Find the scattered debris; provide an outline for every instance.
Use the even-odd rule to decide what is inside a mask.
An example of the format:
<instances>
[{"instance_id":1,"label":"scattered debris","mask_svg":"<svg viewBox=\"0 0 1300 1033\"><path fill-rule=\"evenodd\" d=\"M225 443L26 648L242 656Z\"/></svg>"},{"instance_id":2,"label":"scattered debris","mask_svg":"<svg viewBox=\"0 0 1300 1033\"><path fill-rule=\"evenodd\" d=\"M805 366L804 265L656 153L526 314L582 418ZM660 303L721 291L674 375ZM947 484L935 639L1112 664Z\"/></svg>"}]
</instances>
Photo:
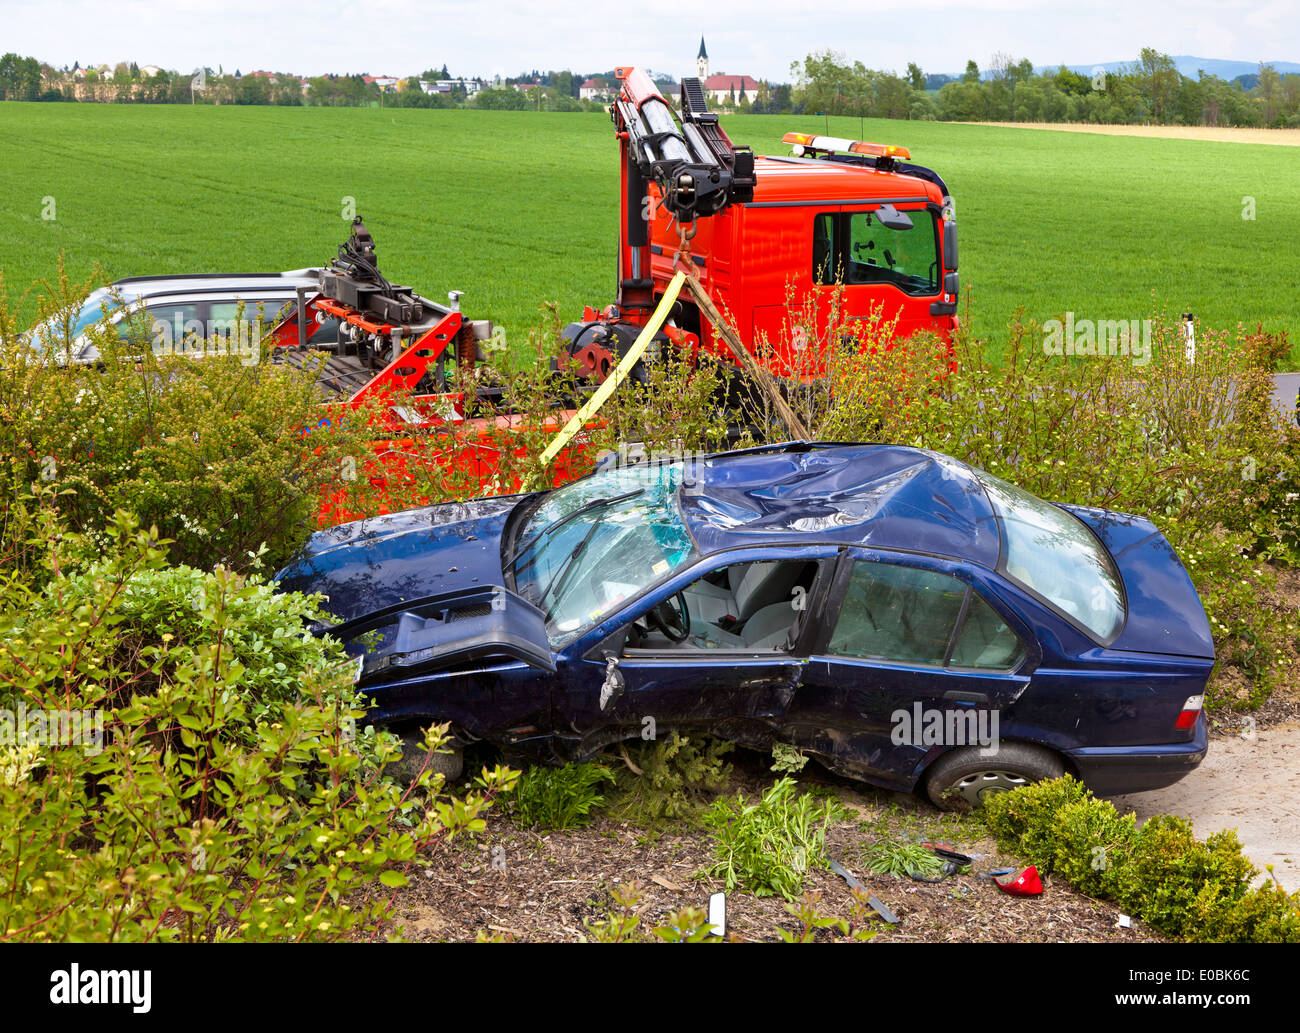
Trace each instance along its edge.
<instances>
[{"instance_id":1,"label":"scattered debris","mask_svg":"<svg viewBox=\"0 0 1300 1033\"><path fill-rule=\"evenodd\" d=\"M844 879L851 889L859 890L867 894L867 904L880 915L885 922L892 925L897 924L901 921L895 913L872 894L868 893L865 885L860 880L845 869L839 862L832 858L829 862L829 866L832 872Z\"/></svg>"},{"instance_id":2,"label":"scattered debris","mask_svg":"<svg viewBox=\"0 0 1300 1033\"><path fill-rule=\"evenodd\" d=\"M715 892L710 897L708 915L710 930L713 935L720 937L726 937L726 895L722 892Z\"/></svg>"},{"instance_id":3,"label":"scattered debris","mask_svg":"<svg viewBox=\"0 0 1300 1033\"><path fill-rule=\"evenodd\" d=\"M1043 884L1035 865L1031 865L1016 873L1008 872L1004 874L992 873L994 883L1006 893L1013 896L1037 896L1043 892Z\"/></svg>"}]
</instances>

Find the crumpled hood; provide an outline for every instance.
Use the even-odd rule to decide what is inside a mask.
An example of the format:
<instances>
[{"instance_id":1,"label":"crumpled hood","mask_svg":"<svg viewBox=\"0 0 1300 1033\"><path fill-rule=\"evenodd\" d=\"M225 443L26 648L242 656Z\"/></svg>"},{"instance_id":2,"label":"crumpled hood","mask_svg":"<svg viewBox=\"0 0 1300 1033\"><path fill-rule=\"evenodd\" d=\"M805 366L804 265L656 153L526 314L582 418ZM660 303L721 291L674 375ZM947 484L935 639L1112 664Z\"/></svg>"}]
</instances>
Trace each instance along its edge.
<instances>
[{"instance_id":1,"label":"crumpled hood","mask_svg":"<svg viewBox=\"0 0 1300 1033\"><path fill-rule=\"evenodd\" d=\"M349 523L317 532L275 578L282 590L323 593L329 597L328 610L343 622L404 602L457 591L502 584L501 534L510 512L527 496L508 496L426 507Z\"/></svg>"},{"instance_id":2,"label":"crumpled hood","mask_svg":"<svg viewBox=\"0 0 1300 1033\"><path fill-rule=\"evenodd\" d=\"M1215 650L1211 630L1195 586L1171 545L1150 521L1142 517L1099 509L1064 505L1060 506L1080 519L1096 533L1116 562L1122 578L1128 605L1128 616L1122 631L1109 647L1116 650L1214 658Z\"/></svg>"}]
</instances>

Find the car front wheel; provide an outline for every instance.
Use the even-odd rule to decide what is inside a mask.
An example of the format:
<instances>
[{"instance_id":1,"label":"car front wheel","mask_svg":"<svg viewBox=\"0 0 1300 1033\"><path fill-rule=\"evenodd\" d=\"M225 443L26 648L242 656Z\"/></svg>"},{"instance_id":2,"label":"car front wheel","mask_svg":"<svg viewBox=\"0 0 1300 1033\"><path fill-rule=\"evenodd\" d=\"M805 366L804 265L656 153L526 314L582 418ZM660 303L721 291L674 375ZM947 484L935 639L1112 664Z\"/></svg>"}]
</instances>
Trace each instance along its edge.
<instances>
[{"instance_id":1,"label":"car front wheel","mask_svg":"<svg viewBox=\"0 0 1300 1033\"><path fill-rule=\"evenodd\" d=\"M980 807L991 795L1012 790L1037 781L1059 777L1065 773L1064 763L1058 755L1044 748L1024 743L1008 743L1002 745L994 755L982 756L979 747L968 747L950 751L937 761L926 776L925 793L937 807L945 810L972 809Z\"/></svg>"},{"instance_id":2,"label":"car front wheel","mask_svg":"<svg viewBox=\"0 0 1300 1033\"><path fill-rule=\"evenodd\" d=\"M443 750L430 754L423 746L423 729L407 729L399 733L401 739L402 757L386 766L385 772L404 785L412 783L426 767L432 773L442 774L449 783L463 775L464 759L462 744L454 738L448 741Z\"/></svg>"}]
</instances>

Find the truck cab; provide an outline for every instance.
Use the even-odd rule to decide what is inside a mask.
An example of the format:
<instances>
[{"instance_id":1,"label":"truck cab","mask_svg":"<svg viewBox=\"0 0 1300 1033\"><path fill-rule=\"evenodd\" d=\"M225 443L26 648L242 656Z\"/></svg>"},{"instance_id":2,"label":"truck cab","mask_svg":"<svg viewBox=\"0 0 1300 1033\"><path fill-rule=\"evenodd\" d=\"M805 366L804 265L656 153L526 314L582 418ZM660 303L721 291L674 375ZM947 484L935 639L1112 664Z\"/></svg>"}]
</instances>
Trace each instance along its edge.
<instances>
[{"instance_id":1,"label":"truck cab","mask_svg":"<svg viewBox=\"0 0 1300 1033\"><path fill-rule=\"evenodd\" d=\"M678 270L693 272L717 319L729 322L741 346L777 377L808 379L824 375L829 351L850 340L864 349L885 347L925 329L948 341L957 324L957 247L954 208L946 184L934 170L912 163L905 147L793 132L785 134L791 155L760 157L732 142L707 104L699 80L685 79L675 112L645 73L631 66L615 69L622 86L610 110L621 152L621 216L616 303L600 310L587 306L581 322L568 325L564 333L581 371L601 382L633 343ZM705 311L707 303L681 299L656 342L714 353L725 361L744 359L725 343Z\"/></svg>"},{"instance_id":2,"label":"truck cab","mask_svg":"<svg viewBox=\"0 0 1300 1033\"><path fill-rule=\"evenodd\" d=\"M835 332L842 335L860 321L880 326L873 338L904 339L921 330L934 330L946 339L957 326L956 227L949 198L940 184L915 175L826 158L801 156L755 158L754 200L731 206L712 218L699 220L688 250L691 267L721 310L729 315L740 338L779 376L816 376L820 371L816 345ZM679 247L678 226L660 206L651 231L651 270L658 292L672 279ZM688 310L680 316L683 327L701 336L701 347L727 357L730 353L709 326Z\"/></svg>"}]
</instances>

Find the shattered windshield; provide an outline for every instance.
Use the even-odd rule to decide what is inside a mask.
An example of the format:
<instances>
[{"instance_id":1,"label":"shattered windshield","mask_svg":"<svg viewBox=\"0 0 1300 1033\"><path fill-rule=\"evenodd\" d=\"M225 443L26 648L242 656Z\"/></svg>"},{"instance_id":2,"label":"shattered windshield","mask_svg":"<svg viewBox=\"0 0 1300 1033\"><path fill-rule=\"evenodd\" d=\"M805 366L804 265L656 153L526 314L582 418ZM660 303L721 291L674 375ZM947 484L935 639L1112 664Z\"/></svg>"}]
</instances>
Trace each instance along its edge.
<instances>
[{"instance_id":1,"label":"shattered windshield","mask_svg":"<svg viewBox=\"0 0 1300 1033\"><path fill-rule=\"evenodd\" d=\"M518 550L507 565L513 568L518 593L545 612L547 635L556 647L694 559L697 554L683 521L676 494L683 478L683 463L619 467L553 491L518 532Z\"/></svg>"}]
</instances>

